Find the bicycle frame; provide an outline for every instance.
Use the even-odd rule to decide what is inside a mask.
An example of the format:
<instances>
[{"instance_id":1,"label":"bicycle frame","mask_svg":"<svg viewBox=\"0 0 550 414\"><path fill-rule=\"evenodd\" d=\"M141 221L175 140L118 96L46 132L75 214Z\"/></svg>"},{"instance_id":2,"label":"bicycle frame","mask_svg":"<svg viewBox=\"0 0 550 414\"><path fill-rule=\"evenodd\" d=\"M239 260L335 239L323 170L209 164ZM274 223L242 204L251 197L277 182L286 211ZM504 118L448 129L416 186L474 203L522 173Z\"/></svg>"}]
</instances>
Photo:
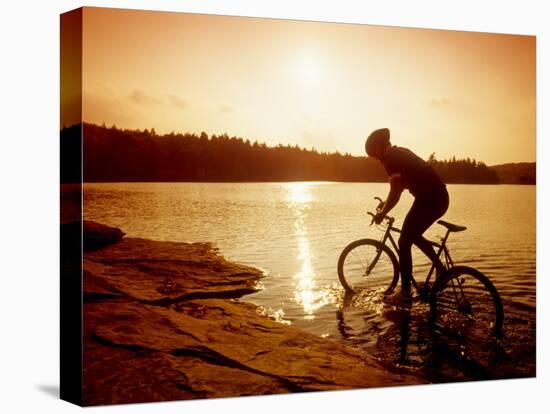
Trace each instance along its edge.
<instances>
[{"instance_id":1,"label":"bicycle frame","mask_svg":"<svg viewBox=\"0 0 550 414\"><path fill-rule=\"evenodd\" d=\"M459 335L465 334L460 330L472 322L473 335L488 328L496 336L501 336L504 314L502 301L496 288L486 275L473 267L456 265L451 257L447 244L450 233L466 230L465 226L460 226L441 220L437 222L447 229L438 241L426 240L429 245L436 248L433 253L427 249L422 250L430 260L431 264L423 285L411 275L412 282L421 302L429 304L430 312L430 323L449 322L452 326L456 321ZM353 295L370 288L379 293L380 282L387 285L382 294L385 297L394 291L397 285L399 276L399 264L396 257L400 252L399 245L394 233L403 234L403 230L394 226L395 218L388 216L380 217L382 201L376 198L380 202L376 214L367 210L368 215L372 217L371 225L375 222L383 225L381 238L362 238L349 243L341 253L338 262L338 276L346 292ZM359 253L360 258L354 260L349 272L344 267L350 252L359 248L368 248L367 253ZM371 286L364 278L368 278L382 257L391 261L380 267L380 271L371 278L374 282ZM488 301L487 306L474 306L480 300Z\"/></svg>"},{"instance_id":2,"label":"bicycle frame","mask_svg":"<svg viewBox=\"0 0 550 414\"><path fill-rule=\"evenodd\" d=\"M450 230L447 230L445 236L441 239L441 243L433 242L435 241L428 240L432 246L436 247L436 257L439 259L442 253L445 261L444 266L448 269L454 265L448 249L446 243L450 234ZM395 219L392 217L385 217L388 223L383 236L380 241L384 246L388 240L395 251L399 256L399 248L391 232L401 233L401 229L393 226ZM429 283L435 268L435 264L432 260L432 264L424 283L424 291L427 291ZM369 273L377 262L382 251L380 250L366 272ZM417 292L421 293L419 288L413 275L412 276L412 282Z\"/></svg>"}]
</instances>

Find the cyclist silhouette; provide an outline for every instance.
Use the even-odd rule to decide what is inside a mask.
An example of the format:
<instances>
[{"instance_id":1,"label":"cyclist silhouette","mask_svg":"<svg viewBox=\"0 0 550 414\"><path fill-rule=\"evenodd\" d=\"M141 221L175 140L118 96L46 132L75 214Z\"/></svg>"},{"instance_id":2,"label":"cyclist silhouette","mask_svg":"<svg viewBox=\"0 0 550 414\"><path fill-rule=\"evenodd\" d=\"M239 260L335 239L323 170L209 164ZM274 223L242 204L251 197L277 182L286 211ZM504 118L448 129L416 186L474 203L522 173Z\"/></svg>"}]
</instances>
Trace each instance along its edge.
<instances>
[{"instance_id":1,"label":"cyclist silhouette","mask_svg":"<svg viewBox=\"0 0 550 414\"><path fill-rule=\"evenodd\" d=\"M412 260L411 249L413 243L435 263L437 273L443 272L445 268L437 256L430 242L423 237L423 233L439 218L443 216L448 209L449 198L446 186L432 167L427 163L408 149L391 145L389 128L377 129L370 134L366 141L365 146L366 153L382 162L389 177L390 189L388 196L377 208L377 214L374 220L378 225L399 201L402 191L407 188L414 197L414 203L405 218L398 243L401 280L401 291L396 292L392 297L386 298L387 302L395 304L411 304L411 292Z\"/></svg>"}]
</instances>

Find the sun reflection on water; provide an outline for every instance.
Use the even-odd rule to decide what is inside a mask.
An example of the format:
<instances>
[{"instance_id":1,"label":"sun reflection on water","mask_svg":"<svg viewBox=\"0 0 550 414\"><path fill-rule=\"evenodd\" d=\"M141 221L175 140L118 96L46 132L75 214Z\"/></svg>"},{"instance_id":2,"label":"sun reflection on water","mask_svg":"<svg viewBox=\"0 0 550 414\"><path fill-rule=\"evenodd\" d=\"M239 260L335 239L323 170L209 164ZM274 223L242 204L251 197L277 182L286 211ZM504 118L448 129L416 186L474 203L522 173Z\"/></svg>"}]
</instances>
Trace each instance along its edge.
<instances>
[{"instance_id":1,"label":"sun reflection on water","mask_svg":"<svg viewBox=\"0 0 550 414\"><path fill-rule=\"evenodd\" d=\"M294 215L295 219L294 224L297 243L298 255L297 257L301 265L300 269L294 276L295 281L294 301L303 306L305 314L305 319L314 319L316 310L333 301L331 293L325 289L317 287L315 271L312 264L314 259L311 251L307 228L305 221L314 199L311 188L322 183L298 182L286 184L285 185L288 191L287 202Z\"/></svg>"}]
</instances>

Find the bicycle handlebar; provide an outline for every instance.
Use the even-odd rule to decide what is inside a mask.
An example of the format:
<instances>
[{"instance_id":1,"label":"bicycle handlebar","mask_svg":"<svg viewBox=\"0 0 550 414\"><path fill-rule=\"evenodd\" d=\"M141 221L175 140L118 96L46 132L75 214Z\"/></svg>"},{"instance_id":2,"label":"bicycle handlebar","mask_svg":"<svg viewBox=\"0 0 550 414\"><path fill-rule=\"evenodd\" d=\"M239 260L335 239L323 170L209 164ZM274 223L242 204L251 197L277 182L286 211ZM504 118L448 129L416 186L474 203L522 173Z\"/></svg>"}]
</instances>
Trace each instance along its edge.
<instances>
[{"instance_id":1,"label":"bicycle handlebar","mask_svg":"<svg viewBox=\"0 0 550 414\"><path fill-rule=\"evenodd\" d=\"M386 215L383 219L388 221L389 224L393 223L394 219L395 218ZM377 215L371 212L367 212L368 215L372 216L372 220L370 225L372 225L374 222L376 216ZM374 197L374 199L379 201L379 206L383 203L382 199L379 197Z\"/></svg>"},{"instance_id":2,"label":"bicycle handlebar","mask_svg":"<svg viewBox=\"0 0 550 414\"><path fill-rule=\"evenodd\" d=\"M382 219L388 221L388 223L390 223L394 221L394 218L389 216L386 216ZM371 212L367 212L368 215L372 216L371 226L374 222L374 220L376 216L377 215Z\"/></svg>"}]
</instances>

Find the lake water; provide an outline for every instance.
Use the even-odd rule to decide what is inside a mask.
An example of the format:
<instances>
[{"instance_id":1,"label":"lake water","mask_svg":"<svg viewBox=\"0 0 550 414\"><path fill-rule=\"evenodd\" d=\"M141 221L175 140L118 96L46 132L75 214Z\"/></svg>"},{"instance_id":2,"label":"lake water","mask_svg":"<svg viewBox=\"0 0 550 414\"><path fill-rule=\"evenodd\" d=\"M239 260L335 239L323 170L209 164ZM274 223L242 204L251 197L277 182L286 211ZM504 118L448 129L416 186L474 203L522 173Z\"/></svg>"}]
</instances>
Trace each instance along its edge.
<instances>
[{"instance_id":1,"label":"lake water","mask_svg":"<svg viewBox=\"0 0 550 414\"><path fill-rule=\"evenodd\" d=\"M478 268L492 280L503 299L505 311L505 337L489 350L473 350L464 345L435 344L425 328L425 307L415 304L410 314L388 311L377 296L346 301L337 277L336 266L340 252L351 241L363 237L380 238L383 232L375 226L370 226L366 212L375 210L374 196L386 197L388 184L297 182L293 183L116 183L84 184L84 218L121 228L130 237L140 237L158 240L213 242L228 259L261 268L266 272L262 290L243 299L261 305L271 317L321 336L334 338L365 349L391 368L417 370L429 379L437 381L535 375L536 233L536 188L532 186L492 185L449 185L450 205L444 219L469 227L466 232L452 234L448 243L454 262ZM399 227L413 200L408 192L404 192L400 202L392 212ZM415 275L423 274L427 260L415 252ZM426 233L427 237L436 239L444 234L444 228L435 223Z\"/></svg>"}]
</instances>

